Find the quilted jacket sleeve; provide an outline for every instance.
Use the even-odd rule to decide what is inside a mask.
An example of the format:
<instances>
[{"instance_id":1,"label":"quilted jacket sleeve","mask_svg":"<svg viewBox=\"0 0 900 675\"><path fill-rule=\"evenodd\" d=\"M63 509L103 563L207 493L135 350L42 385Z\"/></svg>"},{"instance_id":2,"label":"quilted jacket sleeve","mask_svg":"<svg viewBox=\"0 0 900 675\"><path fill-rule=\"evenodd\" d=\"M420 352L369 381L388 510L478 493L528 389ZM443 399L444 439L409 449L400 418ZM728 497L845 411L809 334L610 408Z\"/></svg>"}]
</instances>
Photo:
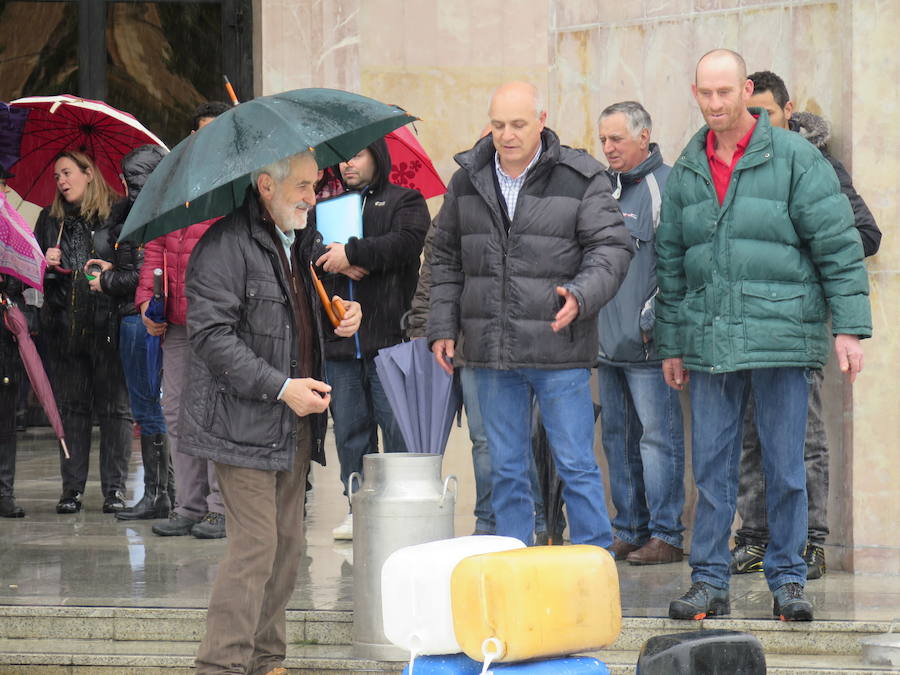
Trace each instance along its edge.
<instances>
[{"instance_id":1,"label":"quilted jacket sleeve","mask_svg":"<svg viewBox=\"0 0 900 675\"><path fill-rule=\"evenodd\" d=\"M808 248L811 258L817 269L832 315L832 333L837 334L850 334L862 337L871 337L872 325L868 294L868 277L863 261L863 249L859 235L853 225L853 214L847 197L841 193L837 177L830 164L820 153L816 152L812 162L806 162L804 157L798 154L792 177L792 199L790 203L790 215L798 235Z\"/></svg>"},{"instance_id":2,"label":"quilted jacket sleeve","mask_svg":"<svg viewBox=\"0 0 900 675\"><path fill-rule=\"evenodd\" d=\"M428 315L427 330L429 345L440 339L450 339L457 340L460 326L460 297L462 293L464 278L461 261L461 249L459 211L459 204L453 192L453 180L435 221L435 228L431 254L431 281L430 310Z\"/></svg>"},{"instance_id":3,"label":"quilted jacket sleeve","mask_svg":"<svg viewBox=\"0 0 900 675\"><path fill-rule=\"evenodd\" d=\"M680 333L678 315L680 306L685 294L686 282L684 267L685 246L682 233L682 210L680 190L680 181L681 173L677 165L670 174L663 197L661 209L660 222L656 235L657 266L656 271L659 291L656 297L656 319L654 331L657 352L661 358L677 358L683 356L683 348Z\"/></svg>"}]
</instances>

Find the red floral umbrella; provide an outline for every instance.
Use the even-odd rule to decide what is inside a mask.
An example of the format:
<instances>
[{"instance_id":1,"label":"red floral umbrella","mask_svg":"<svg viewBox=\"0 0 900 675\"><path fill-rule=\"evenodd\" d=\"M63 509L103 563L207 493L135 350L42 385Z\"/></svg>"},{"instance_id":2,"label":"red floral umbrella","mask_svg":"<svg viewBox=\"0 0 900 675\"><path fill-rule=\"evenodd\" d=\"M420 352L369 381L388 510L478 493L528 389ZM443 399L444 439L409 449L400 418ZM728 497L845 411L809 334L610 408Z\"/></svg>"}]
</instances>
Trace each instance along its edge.
<instances>
[{"instance_id":1,"label":"red floral umbrella","mask_svg":"<svg viewBox=\"0 0 900 675\"><path fill-rule=\"evenodd\" d=\"M406 127L401 127L384 136L391 156L392 167L390 182L401 186L419 190L426 199L446 193L447 190L428 155L414 134Z\"/></svg>"},{"instance_id":2,"label":"red floral umbrella","mask_svg":"<svg viewBox=\"0 0 900 675\"><path fill-rule=\"evenodd\" d=\"M56 190L52 175L55 156L67 150L81 151L92 157L106 180L116 190L121 184L119 177L121 159L133 149L145 144L155 144L165 147L162 141L147 129L131 115L101 102L67 95L20 98L8 104L14 108L27 108L29 112L21 136L18 161L11 167L5 167L16 175L7 182L25 200L45 207L52 202ZM0 146L6 128L0 124Z\"/></svg>"}]
</instances>

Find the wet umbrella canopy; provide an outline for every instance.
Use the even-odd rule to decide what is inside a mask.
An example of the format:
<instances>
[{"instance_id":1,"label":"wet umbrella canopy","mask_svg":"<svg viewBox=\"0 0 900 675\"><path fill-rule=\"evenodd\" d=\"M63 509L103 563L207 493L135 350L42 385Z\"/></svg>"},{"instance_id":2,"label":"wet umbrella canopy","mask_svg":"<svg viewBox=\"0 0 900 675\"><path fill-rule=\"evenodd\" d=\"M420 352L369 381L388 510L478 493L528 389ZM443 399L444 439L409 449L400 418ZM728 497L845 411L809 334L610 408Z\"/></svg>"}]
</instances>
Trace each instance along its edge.
<instances>
[{"instance_id":1,"label":"wet umbrella canopy","mask_svg":"<svg viewBox=\"0 0 900 675\"><path fill-rule=\"evenodd\" d=\"M378 138L415 119L397 106L390 106L360 95L334 89L302 89L254 99L236 106L178 144L153 172L131 210L120 236L120 241L145 242L193 223L227 214L242 204L251 171L313 147L320 167L327 167L348 159Z\"/></svg>"}]
</instances>

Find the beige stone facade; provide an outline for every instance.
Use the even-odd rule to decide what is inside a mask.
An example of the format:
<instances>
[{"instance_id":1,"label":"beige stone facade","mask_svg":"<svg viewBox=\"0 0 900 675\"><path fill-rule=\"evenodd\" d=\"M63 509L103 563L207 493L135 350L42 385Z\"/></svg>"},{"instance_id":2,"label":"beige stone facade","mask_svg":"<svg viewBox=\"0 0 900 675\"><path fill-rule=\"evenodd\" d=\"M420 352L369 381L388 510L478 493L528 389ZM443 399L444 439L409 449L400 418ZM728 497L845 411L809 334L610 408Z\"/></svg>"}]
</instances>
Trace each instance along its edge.
<instances>
[{"instance_id":1,"label":"beige stone facade","mask_svg":"<svg viewBox=\"0 0 900 675\"><path fill-rule=\"evenodd\" d=\"M630 2L587 0L334 0L329 1L254 0L257 94L310 86L341 87L397 104L420 117L419 136L445 180L454 172L453 153L471 146L484 126L491 89L507 79L528 79L547 92L548 122L568 145L585 147L601 159L595 124L601 108L623 99L639 99L654 117L654 137L669 162L703 122L689 92L695 61L710 48L727 47L742 52L750 70L772 69L785 79L797 108L825 116L833 126L832 151L845 163L885 234L882 250L868 261L875 335L866 345L866 370L851 390L831 363L826 408L831 449L831 478L829 563L864 573L900 574L900 387L895 373L900 354L896 309L900 304L900 243L892 230L900 215L896 186L900 176L898 116L900 112L900 61L894 41L900 33L900 3L892 0L634 0Z\"/></svg>"}]
</instances>

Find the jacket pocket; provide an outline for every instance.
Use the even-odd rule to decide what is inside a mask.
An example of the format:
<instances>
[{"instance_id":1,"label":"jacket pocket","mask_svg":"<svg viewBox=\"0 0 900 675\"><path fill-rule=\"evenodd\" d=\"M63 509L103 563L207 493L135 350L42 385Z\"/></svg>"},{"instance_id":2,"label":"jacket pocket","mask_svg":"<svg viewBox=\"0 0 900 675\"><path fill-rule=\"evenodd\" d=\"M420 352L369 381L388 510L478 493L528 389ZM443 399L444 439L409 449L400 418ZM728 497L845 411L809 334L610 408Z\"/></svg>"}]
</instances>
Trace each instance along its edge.
<instances>
[{"instance_id":1,"label":"jacket pocket","mask_svg":"<svg viewBox=\"0 0 900 675\"><path fill-rule=\"evenodd\" d=\"M706 285L687 291L681 305L681 318L680 325L683 331L683 356L688 359L694 361L702 358L704 351L706 330L708 322L707 318Z\"/></svg>"},{"instance_id":2,"label":"jacket pocket","mask_svg":"<svg viewBox=\"0 0 900 675\"><path fill-rule=\"evenodd\" d=\"M282 443L287 435L283 433L283 419L287 406L279 402L257 400L238 396L221 387L214 393L214 403L212 407L210 433L219 438L241 446L274 448Z\"/></svg>"},{"instance_id":3,"label":"jacket pocket","mask_svg":"<svg viewBox=\"0 0 900 675\"><path fill-rule=\"evenodd\" d=\"M748 282L741 283L742 303L741 316L744 335L745 349L749 352L757 352L806 351L806 342L803 327L803 301L805 285L800 283L778 282Z\"/></svg>"},{"instance_id":4,"label":"jacket pocket","mask_svg":"<svg viewBox=\"0 0 900 675\"><path fill-rule=\"evenodd\" d=\"M279 328L280 324L290 321L291 310L288 298L284 293L280 284L269 277L257 277L249 276L246 282L243 325L242 332L282 340L286 338L287 333Z\"/></svg>"}]
</instances>

